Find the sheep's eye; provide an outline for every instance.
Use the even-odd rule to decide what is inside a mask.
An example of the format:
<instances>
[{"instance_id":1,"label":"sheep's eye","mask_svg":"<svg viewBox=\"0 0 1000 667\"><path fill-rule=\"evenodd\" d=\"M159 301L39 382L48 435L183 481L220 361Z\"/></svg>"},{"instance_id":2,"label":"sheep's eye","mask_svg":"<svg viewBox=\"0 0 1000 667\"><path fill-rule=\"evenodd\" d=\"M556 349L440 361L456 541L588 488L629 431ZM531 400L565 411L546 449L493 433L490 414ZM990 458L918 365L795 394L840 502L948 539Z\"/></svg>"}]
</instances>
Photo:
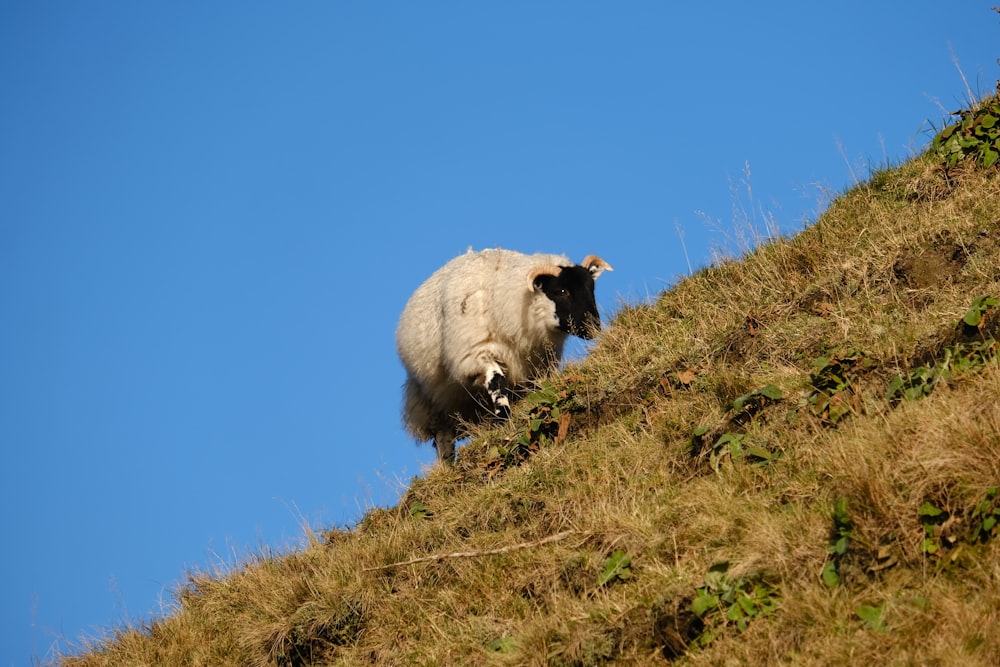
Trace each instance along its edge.
<instances>
[{"instance_id":1,"label":"sheep's eye","mask_svg":"<svg viewBox=\"0 0 1000 667\"><path fill-rule=\"evenodd\" d=\"M568 295L569 291L565 288L560 287L557 291L557 295L563 297Z\"/></svg>"}]
</instances>

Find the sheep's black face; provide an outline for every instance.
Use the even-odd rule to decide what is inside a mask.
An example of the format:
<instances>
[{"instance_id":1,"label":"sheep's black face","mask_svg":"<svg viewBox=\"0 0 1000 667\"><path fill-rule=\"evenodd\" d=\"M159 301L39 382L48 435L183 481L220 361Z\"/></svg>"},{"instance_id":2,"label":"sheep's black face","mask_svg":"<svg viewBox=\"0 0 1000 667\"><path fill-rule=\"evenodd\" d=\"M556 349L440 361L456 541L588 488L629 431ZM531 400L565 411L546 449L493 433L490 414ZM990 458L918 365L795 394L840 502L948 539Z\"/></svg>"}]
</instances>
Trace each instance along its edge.
<instances>
[{"instance_id":1,"label":"sheep's black face","mask_svg":"<svg viewBox=\"0 0 1000 667\"><path fill-rule=\"evenodd\" d=\"M565 332L588 340L593 338L600 329L600 320L594 294L594 278L590 270L581 266L563 267L558 276L542 275L535 278L535 285L554 303L559 329Z\"/></svg>"}]
</instances>

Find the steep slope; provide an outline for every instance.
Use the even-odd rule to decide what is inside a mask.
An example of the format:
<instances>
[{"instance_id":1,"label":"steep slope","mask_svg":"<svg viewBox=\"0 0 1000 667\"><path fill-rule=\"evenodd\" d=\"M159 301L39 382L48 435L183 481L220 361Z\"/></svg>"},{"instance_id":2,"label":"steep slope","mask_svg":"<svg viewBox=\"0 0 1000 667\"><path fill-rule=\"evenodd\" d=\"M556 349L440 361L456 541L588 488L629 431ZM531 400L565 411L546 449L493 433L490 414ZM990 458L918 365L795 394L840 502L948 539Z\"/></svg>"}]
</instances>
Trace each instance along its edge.
<instances>
[{"instance_id":1,"label":"steep slope","mask_svg":"<svg viewBox=\"0 0 1000 667\"><path fill-rule=\"evenodd\" d=\"M190 575L173 614L142 627L118 629L63 665L476 665L721 664L1000 664L1000 538L1000 378L996 343L1000 317L1000 174L968 159L943 167L937 145L928 154L882 172L836 199L819 221L793 238L762 244L743 258L699 271L649 304L623 306L588 358L518 404L511 422L480 431L453 468L437 467L413 484L397 508L371 511L355 529L319 535L300 553L256 559L229 573Z\"/></svg>"}]
</instances>

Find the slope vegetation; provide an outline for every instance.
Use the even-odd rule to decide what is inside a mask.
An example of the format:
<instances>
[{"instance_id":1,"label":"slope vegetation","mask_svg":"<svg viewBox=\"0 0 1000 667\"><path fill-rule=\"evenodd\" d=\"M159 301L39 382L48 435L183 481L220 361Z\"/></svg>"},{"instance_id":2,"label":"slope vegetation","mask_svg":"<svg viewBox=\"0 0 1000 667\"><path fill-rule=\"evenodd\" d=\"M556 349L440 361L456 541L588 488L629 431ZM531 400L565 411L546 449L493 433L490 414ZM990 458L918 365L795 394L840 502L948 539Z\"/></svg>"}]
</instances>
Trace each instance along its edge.
<instances>
[{"instance_id":1,"label":"slope vegetation","mask_svg":"<svg viewBox=\"0 0 1000 667\"><path fill-rule=\"evenodd\" d=\"M817 222L794 237L760 244L739 261L720 262L679 282L653 303L623 306L585 361L552 378L516 407L511 421L478 431L454 467L436 467L414 482L396 508L371 510L355 528L314 535L307 547L285 556L260 556L228 573L191 574L172 614L137 627L121 628L61 661L71 666L312 665L889 664L1000 665L1000 384L997 345L1000 317L1000 173L986 158L944 160L965 148L939 141L925 155L879 173L836 199Z\"/></svg>"}]
</instances>

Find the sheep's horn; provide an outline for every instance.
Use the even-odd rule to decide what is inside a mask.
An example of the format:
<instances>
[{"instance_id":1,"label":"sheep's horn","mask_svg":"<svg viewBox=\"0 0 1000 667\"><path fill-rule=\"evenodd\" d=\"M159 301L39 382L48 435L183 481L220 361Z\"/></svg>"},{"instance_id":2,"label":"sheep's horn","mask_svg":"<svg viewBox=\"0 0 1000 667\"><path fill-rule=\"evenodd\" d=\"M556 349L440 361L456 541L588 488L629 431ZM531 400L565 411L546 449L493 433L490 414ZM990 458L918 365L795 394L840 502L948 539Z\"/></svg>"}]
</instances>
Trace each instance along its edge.
<instances>
[{"instance_id":1,"label":"sheep's horn","mask_svg":"<svg viewBox=\"0 0 1000 667\"><path fill-rule=\"evenodd\" d=\"M604 270L613 271L613 267L597 255L587 255L580 265L590 270L595 280Z\"/></svg>"},{"instance_id":2,"label":"sheep's horn","mask_svg":"<svg viewBox=\"0 0 1000 667\"><path fill-rule=\"evenodd\" d=\"M528 285L529 289L534 289L535 280L540 276L547 275L558 277L562 271L561 267L553 265L540 265L535 267L529 272L528 281Z\"/></svg>"}]
</instances>

